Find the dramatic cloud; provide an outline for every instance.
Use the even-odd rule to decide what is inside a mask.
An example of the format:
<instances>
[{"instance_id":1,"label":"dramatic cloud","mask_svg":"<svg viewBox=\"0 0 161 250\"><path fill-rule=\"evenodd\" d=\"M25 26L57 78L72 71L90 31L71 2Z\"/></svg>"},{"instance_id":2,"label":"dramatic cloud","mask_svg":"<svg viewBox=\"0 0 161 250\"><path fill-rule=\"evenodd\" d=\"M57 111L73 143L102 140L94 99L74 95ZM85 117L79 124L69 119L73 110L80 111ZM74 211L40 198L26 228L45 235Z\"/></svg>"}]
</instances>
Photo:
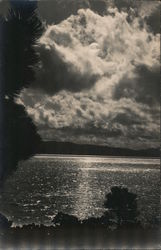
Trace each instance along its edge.
<instances>
[{"instance_id":1,"label":"dramatic cloud","mask_svg":"<svg viewBox=\"0 0 161 250\"><path fill-rule=\"evenodd\" d=\"M114 91L114 99L119 100L117 99L124 98L130 98L138 102L145 103L148 105L159 105L160 99L160 69L159 65L156 67L148 68L148 67L144 65L141 65L137 66L135 71L136 73L136 77L130 78L125 77L121 80L117 86Z\"/></svg>"},{"instance_id":2,"label":"dramatic cloud","mask_svg":"<svg viewBox=\"0 0 161 250\"><path fill-rule=\"evenodd\" d=\"M93 91L86 93L83 92L79 93L72 93L65 91L61 91L60 93L53 96L44 95L30 90L31 92L25 90L22 92L20 101L23 105L25 103L28 112L32 117L39 128L40 133L44 139L64 141L73 141L79 143L93 143L125 147L139 148L152 146L153 147L159 145L159 108L151 108L147 105L139 104L132 100L125 98L116 101L111 99L102 99L93 95ZM29 101L25 100L26 96Z\"/></svg>"},{"instance_id":3,"label":"dramatic cloud","mask_svg":"<svg viewBox=\"0 0 161 250\"><path fill-rule=\"evenodd\" d=\"M98 89L103 84L107 86L116 84L125 77L131 78L135 73L137 66L141 64L151 67L154 65L159 65L159 37L152 34L145 29L140 27L139 18L134 18L133 22L128 23L127 18L127 13L123 12L119 13L117 9L108 9L109 14L103 17L95 13L88 9L86 10L80 9L77 16L71 16L66 20L57 25L52 25L48 26L46 31L40 40L40 46L38 49L41 58L41 62L37 71L37 80L34 85L42 89L48 93L52 94L62 89L66 89L72 91L79 91L82 89L88 89L98 83L99 84Z\"/></svg>"},{"instance_id":4,"label":"dramatic cloud","mask_svg":"<svg viewBox=\"0 0 161 250\"><path fill-rule=\"evenodd\" d=\"M44 139L49 139L61 141L71 141L81 143L103 144L111 146L137 148L154 147L159 145L159 133L160 129L159 108L160 91L159 87L160 69L160 35L152 29L147 20L153 16L157 9L157 3L148 2L149 4L140 3L128 5L130 1L124 1L124 5L119 4L121 1L101 1L102 6L106 6L104 14L101 5L97 6L97 1L92 5L92 1L79 1L78 7L80 3L86 4L85 9L79 9L77 14L62 19L61 23L47 25L46 30L40 40L40 45L37 49L40 55L41 60L38 68L36 72L37 78L31 89L26 89L22 91L20 97L17 101L25 105L28 112L38 127L40 133Z\"/></svg>"},{"instance_id":5,"label":"dramatic cloud","mask_svg":"<svg viewBox=\"0 0 161 250\"><path fill-rule=\"evenodd\" d=\"M62 89L67 89L71 91L79 91L82 89L90 88L96 81L99 77L98 73L93 71L91 64L84 58L83 58L81 54L77 55L73 55L72 49L69 48L64 54L60 47L55 44L49 45L42 44L39 49L41 60L41 64L37 73L37 80L34 86L42 89L48 93L52 94ZM65 44L69 40L70 45L70 37L67 33L65 34L60 34L57 39L61 42ZM54 37L54 30L52 34ZM87 53L88 55L88 50ZM53 40L52 41L53 44Z\"/></svg>"}]
</instances>

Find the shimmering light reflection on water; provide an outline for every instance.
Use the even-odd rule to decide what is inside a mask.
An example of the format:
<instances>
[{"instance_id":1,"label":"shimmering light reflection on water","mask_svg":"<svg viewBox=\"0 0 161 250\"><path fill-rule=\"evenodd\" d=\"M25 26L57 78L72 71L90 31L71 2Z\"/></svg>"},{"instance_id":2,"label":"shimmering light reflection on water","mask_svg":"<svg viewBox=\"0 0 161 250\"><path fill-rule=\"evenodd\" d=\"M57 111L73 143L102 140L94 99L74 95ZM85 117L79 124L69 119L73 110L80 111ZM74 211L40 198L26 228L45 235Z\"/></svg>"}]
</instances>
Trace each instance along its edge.
<instances>
[{"instance_id":1,"label":"shimmering light reflection on water","mask_svg":"<svg viewBox=\"0 0 161 250\"><path fill-rule=\"evenodd\" d=\"M140 217L144 223L155 224L159 214L160 178L160 172L159 159L154 159L99 157L84 157L67 156L63 157L54 155L48 156L39 155L26 162L21 163L17 172L7 181L0 199L0 211L6 215L17 224L40 223L50 225L53 217L60 211L65 213L77 215L80 218L87 218L90 216L101 216L104 211L103 205L105 196L110 190L110 186L121 185L128 187L128 189L138 195L138 205L141 213Z\"/></svg>"},{"instance_id":2,"label":"shimmering light reflection on water","mask_svg":"<svg viewBox=\"0 0 161 250\"><path fill-rule=\"evenodd\" d=\"M80 169L78 181L78 186L76 190L76 200L75 205L73 209L73 214L77 215L80 219L81 218L87 217L88 219L89 214L93 214L94 216L93 207L93 200L95 195L92 189L91 180L89 170L92 164L91 160L90 156L89 158L83 159L83 161L80 161L79 166L79 171ZM85 163L86 167L83 167ZM94 183L94 180L93 181Z\"/></svg>"}]
</instances>

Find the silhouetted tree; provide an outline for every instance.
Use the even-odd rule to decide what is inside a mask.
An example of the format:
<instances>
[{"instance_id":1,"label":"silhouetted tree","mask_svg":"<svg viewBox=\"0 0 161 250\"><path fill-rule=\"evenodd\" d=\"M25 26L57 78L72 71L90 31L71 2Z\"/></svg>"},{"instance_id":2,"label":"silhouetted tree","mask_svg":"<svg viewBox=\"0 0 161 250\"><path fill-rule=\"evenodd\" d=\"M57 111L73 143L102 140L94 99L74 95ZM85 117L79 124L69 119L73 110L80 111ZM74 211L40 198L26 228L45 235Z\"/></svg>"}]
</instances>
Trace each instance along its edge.
<instances>
[{"instance_id":1,"label":"silhouetted tree","mask_svg":"<svg viewBox=\"0 0 161 250\"><path fill-rule=\"evenodd\" d=\"M35 47L39 38L43 31L41 22L38 17L36 11L37 5L36 1L22 0L24 1L11 1L11 8L9 11L8 15L6 19L1 18L1 22L3 22L3 44L1 45L3 50L2 59L2 70L5 83L4 86L4 92L9 98L16 96L20 92L22 88L29 86L34 79L35 74L33 68L38 61L38 56L35 50Z\"/></svg>"},{"instance_id":2,"label":"silhouetted tree","mask_svg":"<svg viewBox=\"0 0 161 250\"><path fill-rule=\"evenodd\" d=\"M40 143L40 137L37 133L37 131L36 127L33 123L31 118L28 116L26 111L24 107L22 106L7 100L5 104L5 135L4 133L5 139L4 143L5 151L4 160L5 168L3 174L3 178L5 178L17 168L17 165L20 160L26 160L37 152L37 149Z\"/></svg>"},{"instance_id":3,"label":"silhouetted tree","mask_svg":"<svg viewBox=\"0 0 161 250\"><path fill-rule=\"evenodd\" d=\"M106 200L104 204L105 208L108 208L110 212L117 216L117 223L119 226L123 224L132 223L137 223L138 210L137 209L137 199L136 201L137 196L136 194L129 192L127 188L115 186L111 188L111 192L106 195Z\"/></svg>"},{"instance_id":4,"label":"silhouetted tree","mask_svg":"<svg viewBox=\"0 0 161 250\"><path fill-rule=\"evenodd\" d=\"M37 130L31 119L28 115L23 106L15 103L15 99L23 88L27 87L31 84L35 77L34 68L39 59L35 49L38 39L43 31L41 22L36 12L37 6L36 1L22 0L24 1L16 1L12 0L10 9L7 17L0 17L0 78L1 83L0 90L0 100L1 104L0 117L1 122L0 125L1 140L0 151L1 162L0 177L0 181L6 178L12 171L16 169L18 161L23 159L27 159L35 153L37 145L40 143L41 139L37 132Z\"/></svg>"}]
</instances>

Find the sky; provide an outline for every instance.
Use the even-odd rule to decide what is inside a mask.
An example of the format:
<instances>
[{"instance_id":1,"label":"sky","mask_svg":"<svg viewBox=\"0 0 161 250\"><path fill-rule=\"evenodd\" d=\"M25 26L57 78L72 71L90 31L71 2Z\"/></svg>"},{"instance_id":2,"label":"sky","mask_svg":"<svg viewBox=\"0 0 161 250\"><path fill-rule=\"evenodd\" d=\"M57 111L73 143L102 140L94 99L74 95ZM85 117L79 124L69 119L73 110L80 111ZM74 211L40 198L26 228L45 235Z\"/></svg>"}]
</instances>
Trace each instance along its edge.
<instances>
[{"instance_id":1,"label":"sky","mask_svg":"<svg viewBox=\"0 0 161 250\"><path fill-rule=\"evenodd\" d=\"M159 146L160 128L160 56L159 15L160 5L159 1L101 0L56 0L52 1L38 1L38 7L39 13L45 25L45 30L36 48L40 58L39 64L35 67L36 79L28 89L24 89L16 101L24 106L36 125L43 140L66 141L81 143L103 145L114 147L123 147L137 149Z\"/></svg>"}]
</instances>

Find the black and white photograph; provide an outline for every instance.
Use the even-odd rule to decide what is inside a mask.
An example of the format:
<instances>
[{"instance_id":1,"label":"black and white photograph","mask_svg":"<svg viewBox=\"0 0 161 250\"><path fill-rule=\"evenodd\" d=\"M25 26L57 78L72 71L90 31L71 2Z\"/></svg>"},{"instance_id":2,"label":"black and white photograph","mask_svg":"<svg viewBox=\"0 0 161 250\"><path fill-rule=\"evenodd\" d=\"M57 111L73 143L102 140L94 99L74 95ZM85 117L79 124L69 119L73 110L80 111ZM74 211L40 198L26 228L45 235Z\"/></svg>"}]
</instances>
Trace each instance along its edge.
<instances>
[{"instance_id":1,"label":"black and white photograph","mask_svg":"<svg viewBox=\"0 0 161 250\"><path fill-rule=\"evenodd\" d=\"M0 0L0 249L32 250L73 249L161 249L160 204L160 42L160 18L161 2L156 0Z\"/></svg>"}]
</instances>

